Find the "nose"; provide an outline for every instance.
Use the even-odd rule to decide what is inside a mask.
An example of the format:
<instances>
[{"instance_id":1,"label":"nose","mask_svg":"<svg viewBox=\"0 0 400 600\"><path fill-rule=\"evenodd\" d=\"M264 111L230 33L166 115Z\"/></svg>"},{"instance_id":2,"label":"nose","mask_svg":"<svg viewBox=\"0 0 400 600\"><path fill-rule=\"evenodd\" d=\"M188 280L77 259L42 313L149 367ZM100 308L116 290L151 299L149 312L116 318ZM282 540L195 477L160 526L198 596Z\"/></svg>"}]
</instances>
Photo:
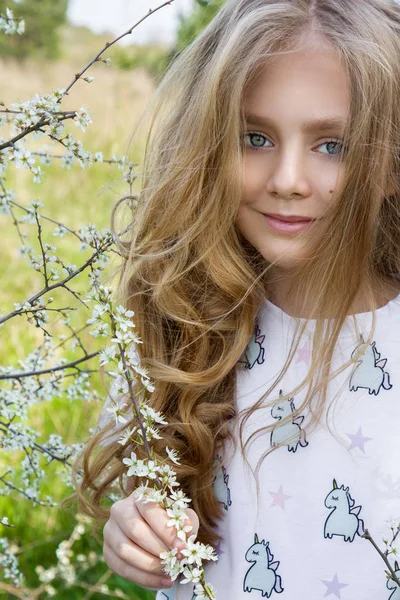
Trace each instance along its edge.
<instances>
[{"instance_id":1,"label":"nose","mask_svg":"<svg viewBox=\"0 0 400 600\"><path fill-rule=\"evenodd\" d=\"M267 183L267 191L272 195L278 196L283 199L301 199L310 195L311 191L310 183L306 172L305 161L300 152L292 148L281 152L276 152L272 165L270 174Z\"/></svg>"}]
</instances>

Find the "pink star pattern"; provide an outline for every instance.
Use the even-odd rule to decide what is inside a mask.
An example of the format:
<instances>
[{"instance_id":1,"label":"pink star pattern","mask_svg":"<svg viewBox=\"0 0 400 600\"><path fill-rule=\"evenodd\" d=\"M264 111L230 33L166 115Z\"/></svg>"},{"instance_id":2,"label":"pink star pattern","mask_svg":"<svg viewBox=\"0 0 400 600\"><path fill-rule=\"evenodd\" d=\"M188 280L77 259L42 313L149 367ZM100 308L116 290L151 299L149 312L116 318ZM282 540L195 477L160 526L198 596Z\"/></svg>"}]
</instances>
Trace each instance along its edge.
<instances>
[{"instance_id":1,"label":"pink star pattern","mask_svg":"<svg viewBox=\"0 0 400 600\"><path fill-rule=\"evenodd\" d=\"M348 433L346 435L350 438L351 442L351 444L349 448L349 450L353 449L358 448L365 454L365 451L364 444L369 441L373 439L368 437L363 436L361 426L360 426L356 434L352 434Z\"/></svg>"},{"instance_id":2,"label":"pink star pattern","mask_svg":"<svg viewBox=\"0 0 400 600\"><path fill-rule=\"evenodd\" d=\"M341 599L340 590L341 589L348 586L348 584L344 584L340 583L339 582L337 574L335 574L334 579L333 577L332 581L327 581L321 580L327 587L326 593L325 593L324 597L333 594L338 598Z\"/></svg>"},{"instance_id":3,"label":"pink star pattern","mask_svg":"<svg viewBox=\"0 0 400 600\"><path fill-rule=\"evenodd\" d=\"M296 364L303 362L308 365L310 358L310 350L309 346L307 342L305 342L302 347L298 347L297 351L296 352L297 355Z\"/></svg>"},{"instance_id":4,"label":"pink star pattern","mask_svg":"<svg viewBox=\"0 0 400 600\"><path fill-rule=\"evenodd\" d=\"M273 498L273 501L270 507L277 506L279 506L284 510L285 507L284 504L286 500L291 498L291 496L284 494L282 486L282 484L277 492L269 492Z\"/></svg>"}]
</instances>

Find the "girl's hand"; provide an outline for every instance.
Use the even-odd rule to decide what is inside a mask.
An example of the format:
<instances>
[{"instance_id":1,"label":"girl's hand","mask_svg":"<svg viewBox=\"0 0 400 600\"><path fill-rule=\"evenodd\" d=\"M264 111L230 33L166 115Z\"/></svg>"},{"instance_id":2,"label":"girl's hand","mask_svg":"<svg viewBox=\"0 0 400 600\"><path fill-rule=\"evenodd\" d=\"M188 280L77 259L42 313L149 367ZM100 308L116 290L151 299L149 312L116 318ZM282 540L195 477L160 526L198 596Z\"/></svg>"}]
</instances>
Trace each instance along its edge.
<instances>
[{"instance_id":1,"label":"girl's hand","mask_svg":"<svg viewBox=\"0 0 400 600\"><path fill-rule=\"evenodd\" d=\"M164 509L154 502L143 503L135 499L133 491L130 496L114 503L111 507L109 520L105 524L103 532L104 539L103 553L106 564L112 571L126 579L146 588L158 590L164 588L172 587L173 583L169 576L164 573L159 555L176 547L179 551L185 547L184 542L178 538L175 526L167 526L169 517ZM187 535L197 535L199 527L199 520L197 514L191 509L186 509L188 517L184 524L194 527ZM178 553L178 559L182 556Z\"/></svg>"}]
</instances>

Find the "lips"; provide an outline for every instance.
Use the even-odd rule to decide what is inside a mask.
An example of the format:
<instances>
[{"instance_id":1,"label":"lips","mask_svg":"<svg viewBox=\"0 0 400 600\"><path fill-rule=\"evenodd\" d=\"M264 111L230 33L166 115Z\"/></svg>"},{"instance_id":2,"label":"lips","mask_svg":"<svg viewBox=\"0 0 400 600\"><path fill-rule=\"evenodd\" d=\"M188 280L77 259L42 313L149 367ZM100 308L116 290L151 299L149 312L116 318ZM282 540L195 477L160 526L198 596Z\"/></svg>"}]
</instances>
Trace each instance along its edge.
<instances>
[{"instance_id":1,"label":"lips","mask_svg":"<svg viewBox=\"0 0 400 600\"><path fill-rule=\"evenodd\" d=\"M289 216L261 213L265 220L269 228L281 234L295 234L300 232L307 228L315 220L304 216L299 216L291 215Z\"/></svg>"},{"instance_id":2,"label":"lips","mask_svg":"<svg viewBox=\"0 0 400 600\"><path fill-rule=\"evenodd\" d=\"M270 213L262 213L266 215L264 216L270 217L277 220L289 223L294 222L308 222L314 220L314 219L304 216L293 216L285 215Z\"/></svg>"}]
</instances>

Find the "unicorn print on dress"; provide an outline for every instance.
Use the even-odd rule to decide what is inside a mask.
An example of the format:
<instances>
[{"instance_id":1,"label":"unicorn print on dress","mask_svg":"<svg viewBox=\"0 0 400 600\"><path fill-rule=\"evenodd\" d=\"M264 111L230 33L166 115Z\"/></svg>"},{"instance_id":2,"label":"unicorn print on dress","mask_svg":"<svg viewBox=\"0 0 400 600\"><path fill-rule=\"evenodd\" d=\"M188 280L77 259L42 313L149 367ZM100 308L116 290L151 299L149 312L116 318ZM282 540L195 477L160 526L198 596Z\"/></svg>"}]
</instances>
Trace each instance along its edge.
<instances>
[{"instance_id":1,"label":"unicorn print on dress","mask_svg":"<svg viewBox=\"0 0 400 600\"><path fill-rule=\"evenodd\" d=\"M356 534L362 536L364 532L364 521L357 516L362 508L361 506L354 506L355 502L352 498L349 491L349 487L344 488L344 484L339 488L335 479L333 481L333 488L329 493L325 499L325 505L328 509L332 509L325 522L324 533L324 537L331 539L334 535L339 536L343 536L345 541L353 542Z\"/></svg>"},{"instance_id":2,"label":"unicorn print on dress","mask_svg":"<svg viewBox=\"0 0 400 600\"><path fill-rule=\"evenodd\" d=\"M265 339L265 335L260 335L261 331L257 323L255 327L255 332L252 336L245 351L244 356L244 360L238 361L243 364L246 369L251 369L257 364L263 364L265 359L264 360L265 349L261 346Z\"/></svg>"},{"instance_id":3,"label":"unicorn print on dress","mask_svg":"<svg viewBox=\"0 0 400 600\"><path fill-rule=\"evenodd\" d=\"M350 379L349 385L350 391L356 391L360 388L368 389L369 394L377 395L381 389L389 390L393 387L390 381L390 376L388 372L384 370L388 359L381 359L381 355L376 348L376 342L373 342L360 357ZM364 342L363 337L360 335L360 343L352 353L351 358L354 358L358 349Z\"/></svg>"},{"instance_id":4,"label":"unicorn print on dress","mask_svg":"<svg viewBox=\"0 0 400 600\"><path fill-rule=\"evenodd\" d=\"M288 422L282 425L277 424L271 432L270 442L272 447L276 447L287 444L289 452L296 452L299 444L303 447L307 447L308 443L305 438L305 432L300 427L304 419L304 416L297 416L292 422ZM274 406L271 411L271 415L279 421L290 414L295 411L294 398L289 398L291 399L284 400ZM282 390L280 390L279 395L281 398L283 395Z\"/></svg>"},{"instance_id":5,"label":"unicorn print on dress","mask_svg":"<svg viewBox=\"0 0 400 600\"><path fill-rule=\"evenodd\" d=\"M248 570L245 576L243 587L244 592L251 592L253 589L261 591L261 596L269 598L274 590L278 593L283 592L281 576L276 573L277 568L279 567L280 561L272 562L274 558L269 548L269 543L263 540L259 542L257 534L255 534L254 543L247 551L245 557L246 561L254 563Z\"/></svg>"},{"instance_id":6,"label":"unicorn print on dress","mask_svg":"<svg viewBox=\"0 0 400 600\"><path fill-rule=\"evenodd\" d=\"M400 588L398 584L392 579L388 579L386 585L389 590L392 590L392 592L388 599L389 600L400 600ZM399 566L397 561L395 561L394 572L395 570L395 574L400 580L400 571Z\"/></svg>"},{"instance_id":7,"label":"unicorn print on dress","mask_svg":"<svg viewBox=\"0 0 400 600\"><path fill-rule=\"evenodd\" d=\"M227 511L229 506L232 504L230 488L228 486L229 476L225 468L221 463L221 458L218 454L214 462L214 467L215 477L213 483L213 487L215 495L219 501L223 504L226 511Z\"/></svg>"}]
</instances>

